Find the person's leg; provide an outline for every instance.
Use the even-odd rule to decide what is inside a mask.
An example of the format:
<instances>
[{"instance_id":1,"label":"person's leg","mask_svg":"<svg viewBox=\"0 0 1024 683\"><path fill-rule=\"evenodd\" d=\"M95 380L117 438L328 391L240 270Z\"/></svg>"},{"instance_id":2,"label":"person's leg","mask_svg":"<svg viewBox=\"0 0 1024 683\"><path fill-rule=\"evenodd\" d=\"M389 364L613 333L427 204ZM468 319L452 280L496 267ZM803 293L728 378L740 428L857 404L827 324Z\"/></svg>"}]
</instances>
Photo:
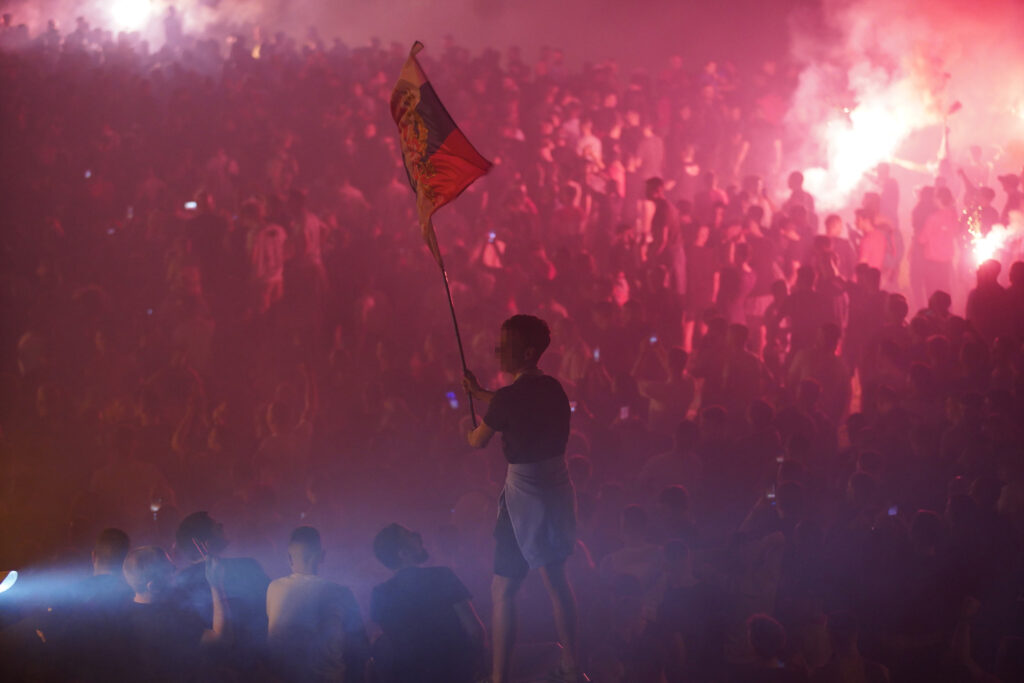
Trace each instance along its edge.
<instances>
[{"instance_id":1,"label":"person's leg","mask_svg":"<svg viewBox=\"0 0 1024 683\"><path fill-rule=\"evenodd\" d=\"M522 583L522 579L494 575L491 588L493 608L492 619L492 674L491 683L508 683L511 657L515 645L517 621L516 596Z\"/></svg>"},{"instance_id":2,"label":"person's leg","mask_svg":"<svg viewBox=\"0 0 1024 683\"><path fill-rule=\"evenodd\" d=\"M566 561L546 565L539 570L552 601L556 630L563 647L562 656L563 669L570 672L578 671L578 623L576 599L566 573Z\"/></svg>"}]
</instances>

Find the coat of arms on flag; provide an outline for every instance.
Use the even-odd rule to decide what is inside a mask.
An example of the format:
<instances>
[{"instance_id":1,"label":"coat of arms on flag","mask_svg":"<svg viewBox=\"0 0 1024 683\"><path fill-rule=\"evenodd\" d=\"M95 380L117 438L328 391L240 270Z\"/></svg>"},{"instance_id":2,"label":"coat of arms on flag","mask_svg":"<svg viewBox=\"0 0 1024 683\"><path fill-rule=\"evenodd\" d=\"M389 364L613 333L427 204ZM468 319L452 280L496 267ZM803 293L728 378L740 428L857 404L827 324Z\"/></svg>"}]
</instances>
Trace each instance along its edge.
<instances>
[{"instance_id":1,"label":"coat of arms on flag","mask_svg":"<svg viewBox=\"0 0 1024 683\"><path fill-rule=\"evenodd\" d=\"M434 212L455 198L475 180L486 173L492 164L480 155L457 126L441 102L415 57L424 47L418 40L413 46L393 90L390 105L392 116L398 127L400 144L409 181L416 194L418 215L424 239L439 264L441 259L431 219Z\"/></svg>"}]
</instances>

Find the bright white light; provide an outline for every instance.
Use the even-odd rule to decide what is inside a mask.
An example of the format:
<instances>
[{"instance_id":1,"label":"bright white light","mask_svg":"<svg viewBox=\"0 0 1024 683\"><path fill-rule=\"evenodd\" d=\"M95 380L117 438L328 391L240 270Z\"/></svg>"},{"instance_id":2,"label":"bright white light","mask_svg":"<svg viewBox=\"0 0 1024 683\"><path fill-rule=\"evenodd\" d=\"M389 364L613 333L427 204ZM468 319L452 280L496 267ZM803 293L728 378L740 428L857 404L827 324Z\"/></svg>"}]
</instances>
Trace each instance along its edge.
<instances>
[{"instance_id":1,"label":"bright white light","mask_svg":"<svg viewBox=\"0 0 1024 683\"><path fill-rule=\"evenodd\" d=\"M969 220L969 232L971 236L972 250L975 266L979 265L990 259L1000 260L1000 254L1014 234L1003 225L994 225L986 236L981 235L980 230L977 230L973 222Z\"/></svg>"},{"instance_id":2,"label":"bright white light","mask_svg":"<svg viewBox=\"0 0 1024 683\"><path fill-rule=\"evenodd\" d=\"M3 593L13 587L18 578L18 572L14 570L10 570L0 583L0 593Z\"/></svg>"},{"instance_id":3,"label":"bright white light","mask_svg":"<svg viewBox=\"0 0 1024 683\"><path fill-rule=\"evenodd\" d=\"M108 11L114 25L115 30L128 32L140 30L144 27L152 12L153 8L150 0L113 0L109 7Z\"/></svg>"}]
</instances>

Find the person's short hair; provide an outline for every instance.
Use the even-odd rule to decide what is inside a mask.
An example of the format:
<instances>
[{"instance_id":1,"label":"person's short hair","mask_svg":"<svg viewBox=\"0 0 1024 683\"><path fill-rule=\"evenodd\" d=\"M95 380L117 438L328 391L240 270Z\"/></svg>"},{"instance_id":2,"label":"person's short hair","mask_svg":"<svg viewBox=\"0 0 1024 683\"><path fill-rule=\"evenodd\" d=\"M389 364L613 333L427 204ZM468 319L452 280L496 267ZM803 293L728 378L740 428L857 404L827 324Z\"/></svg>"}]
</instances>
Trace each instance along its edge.
<instances>
[{"instance_id":1,"label":"person's short hair","mask_svg":"<svg viewBox=\"0 0 1024 683\"><path fill-rule=\"evenodd\" d=\"M205 511L200 511L191 514L184 518L179 525L175 535L176 551L189 560L197 560L201 556L193 542L192 538L208 544L212 541L219 540L219 535L217 531L218 523ZM219 552L220 548L210 548L214 553Z\"/></svg>"},{"instance_id":2,"label":"person's short hair","mask_svg":"<svg viewBox=\"0 0 1024 683\"><path fill-rule=\"evenodd\" d=\"M308 526L300 526L293 530L290 536L289 545L300 545L313 552L320 552L322 549L322 543L320 533L314 527Z\"/></svg>"},{"instance_id":3,"label":"person's short hair","mask_svg":"<svg viewBox=\"0 0 1024 683\"><path fill-rule=\"evenodd\" d=\"M813 287L816 280L816 270L811 266L806 265L798 267L797 271L797 282L808 287Z\"/></svg>"},{"instance_id":4,"label":"person's short hair","mask_svg":"<svg viewBox=\"0 0 1024 683\"><path fill-rule=\"evenodd\" d=\"M658 502L668 508L680 511L687 511L689 508L690 497L688 492L684 486L678 484L663 488L658 495Z\"/></svg>"},{"instance_id":5,"label":"person's short hair","mask_svg":"<svg viewBox=\"0 0 1024 683\"><path fill-rule=\"evenodd\" d=\"M936 290L929 296L928 303L929 308L948 312L952 304L952 300L950 294L942 290Z\"/></svg>"},{"instance_id":6,"label":"person's short hair","mask_svg":"<svg viewBox=\"0 0 1024 683\"><path fill-rule=\"evenodd\" d=\"M954 198L951 190L947 187L941 187L936 190L936 200L943 206L951 206L954 202Z\"/></svg>"},{"instance_id":7,"label":"person's short hair","mask_svg":"<svg viewBox=\"0 0 1024 683\"><path fill-rule=\"evenodd\" d=\"M733 323L728 326L728 338L736 344L742 346L746 344L749 336L749 329L746 325L738 323Z\"/></svg>"},{"instance_id":8,"label":"person's short hair","mask_svg":"<svg viewBox=\"0 0 1024 683\"><path fill-rule=\"evenodd\" d=\"M550 329L547 323L539 317L526 314L518 314L507 319L502 325L502 329L509 333L516 335L523 343L525 348L534 348L537 352L538 359L549 346L551 341Z\"/></svg>"},{"instance_id":9,"label":"person's short hair","mask_svg":"<svg viewBox=\"0 0 1024 683\"><path fill-rule=\"evenodd\" d=\"M689 358L689 354L682 348L675 347L668 350L668 364L673 373L673 377L678 377L686 368Z\"/></svg>"},{"instance_id":10,"label":"person's short hair","mask_svg":"<svg viewBox=\"0 0 1024 683\"><path fill-rule=\"evenodd\" d=\"M887 309L890 314L901 320L905 318L909 312L909 306L906 299L902 294L893 293L888 296Z\"/></svg>"},{"instance_id":11,"label":"person's short hair","mask_svg":"<svg viewBox=\"0 0 1024 683\"><path fill-rule=\"evenodd\" d=\"M155 546L143 546L130 551L126 555L123 566L124 577L129 586L137 593L147 592L152 589L158 592L170 584L175 568L167 554L162 548Z\"/></svg>"},{"instance_id":12,"label":"person's short hair","mask_svg":"<svg viewBox=\"0 0 1024 683\"><path fill-rule=\"evenodd\" d=\"M754 614L747 621L748 640L756 655L761 659L771 659L781 657L786 643L786 633L784 627L777 621L766 614Z\"/></svg>"},{"instance_id":13,"label":"person's short hair","mask_svg":"<svg viewBox=\"0 0 1024 683\"><path fill-rule=\"evenodd\" d=\"M664 187L664 181L659 177L652 177L645 180L645 192L646 196L652 195L656 192Z\"/></svg>"},{"instance_id":14,"label":"person's short hair","mask_svg":"<svg viewBox=\"0 0 1024 683\"><path fill-rule=\"evenodd\" d=\"M402 546L403 538L408 530L400 524L392 523L381 530L375 537L373 543L373 551L376 558L387 568L393 570L398 568L401 564L400 553Z\"/></svg>"},{"instance_id":15,"label":"person's short hair","mask_svg":"<svg viewBox=\"0 0 1024 683\"><path fill-rule=\"evenodd\" d=\"M842 218L837 214L829 214L825 219L824 224L826 228L831 226L837 223L842 224Z\"/></svg>"},{"instance_id":16,"label":"person's short hair","mask_svg":"<svg viewBox=\"0 0 1024 683\"><path fill-rule=\"evenodd\" d=\"M125 559L131 547L129 536L122 530L115 528L106 528L98 536L93 550L96 563L103 568L112 569L118 569L122 567Z\"/></svg>"}]
</instances>

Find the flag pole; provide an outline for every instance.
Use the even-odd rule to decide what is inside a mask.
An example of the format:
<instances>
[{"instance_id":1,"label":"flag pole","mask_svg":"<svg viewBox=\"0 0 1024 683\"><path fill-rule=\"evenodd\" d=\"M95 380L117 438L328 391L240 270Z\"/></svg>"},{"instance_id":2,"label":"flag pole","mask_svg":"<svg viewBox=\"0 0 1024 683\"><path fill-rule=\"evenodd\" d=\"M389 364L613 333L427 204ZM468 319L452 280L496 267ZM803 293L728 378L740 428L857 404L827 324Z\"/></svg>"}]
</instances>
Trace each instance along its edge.
<instances>
[{"instance_id":1,"label":"flag pole","mask_svg":"<svg viewBox=\"0 0 1024 683\"><path fill-rule=\"evenodd\" d=\"M433 244L429 245L435 256L441 272L453 325L464 376L468 372L462 340L451 293L447 274L443 259L441 255L439 246L436 241L436 232L431 229L430 233L433 237ZM475 429L478 425L472 394L467 391L472 424Z\"/></svg>"}]
</instances>

